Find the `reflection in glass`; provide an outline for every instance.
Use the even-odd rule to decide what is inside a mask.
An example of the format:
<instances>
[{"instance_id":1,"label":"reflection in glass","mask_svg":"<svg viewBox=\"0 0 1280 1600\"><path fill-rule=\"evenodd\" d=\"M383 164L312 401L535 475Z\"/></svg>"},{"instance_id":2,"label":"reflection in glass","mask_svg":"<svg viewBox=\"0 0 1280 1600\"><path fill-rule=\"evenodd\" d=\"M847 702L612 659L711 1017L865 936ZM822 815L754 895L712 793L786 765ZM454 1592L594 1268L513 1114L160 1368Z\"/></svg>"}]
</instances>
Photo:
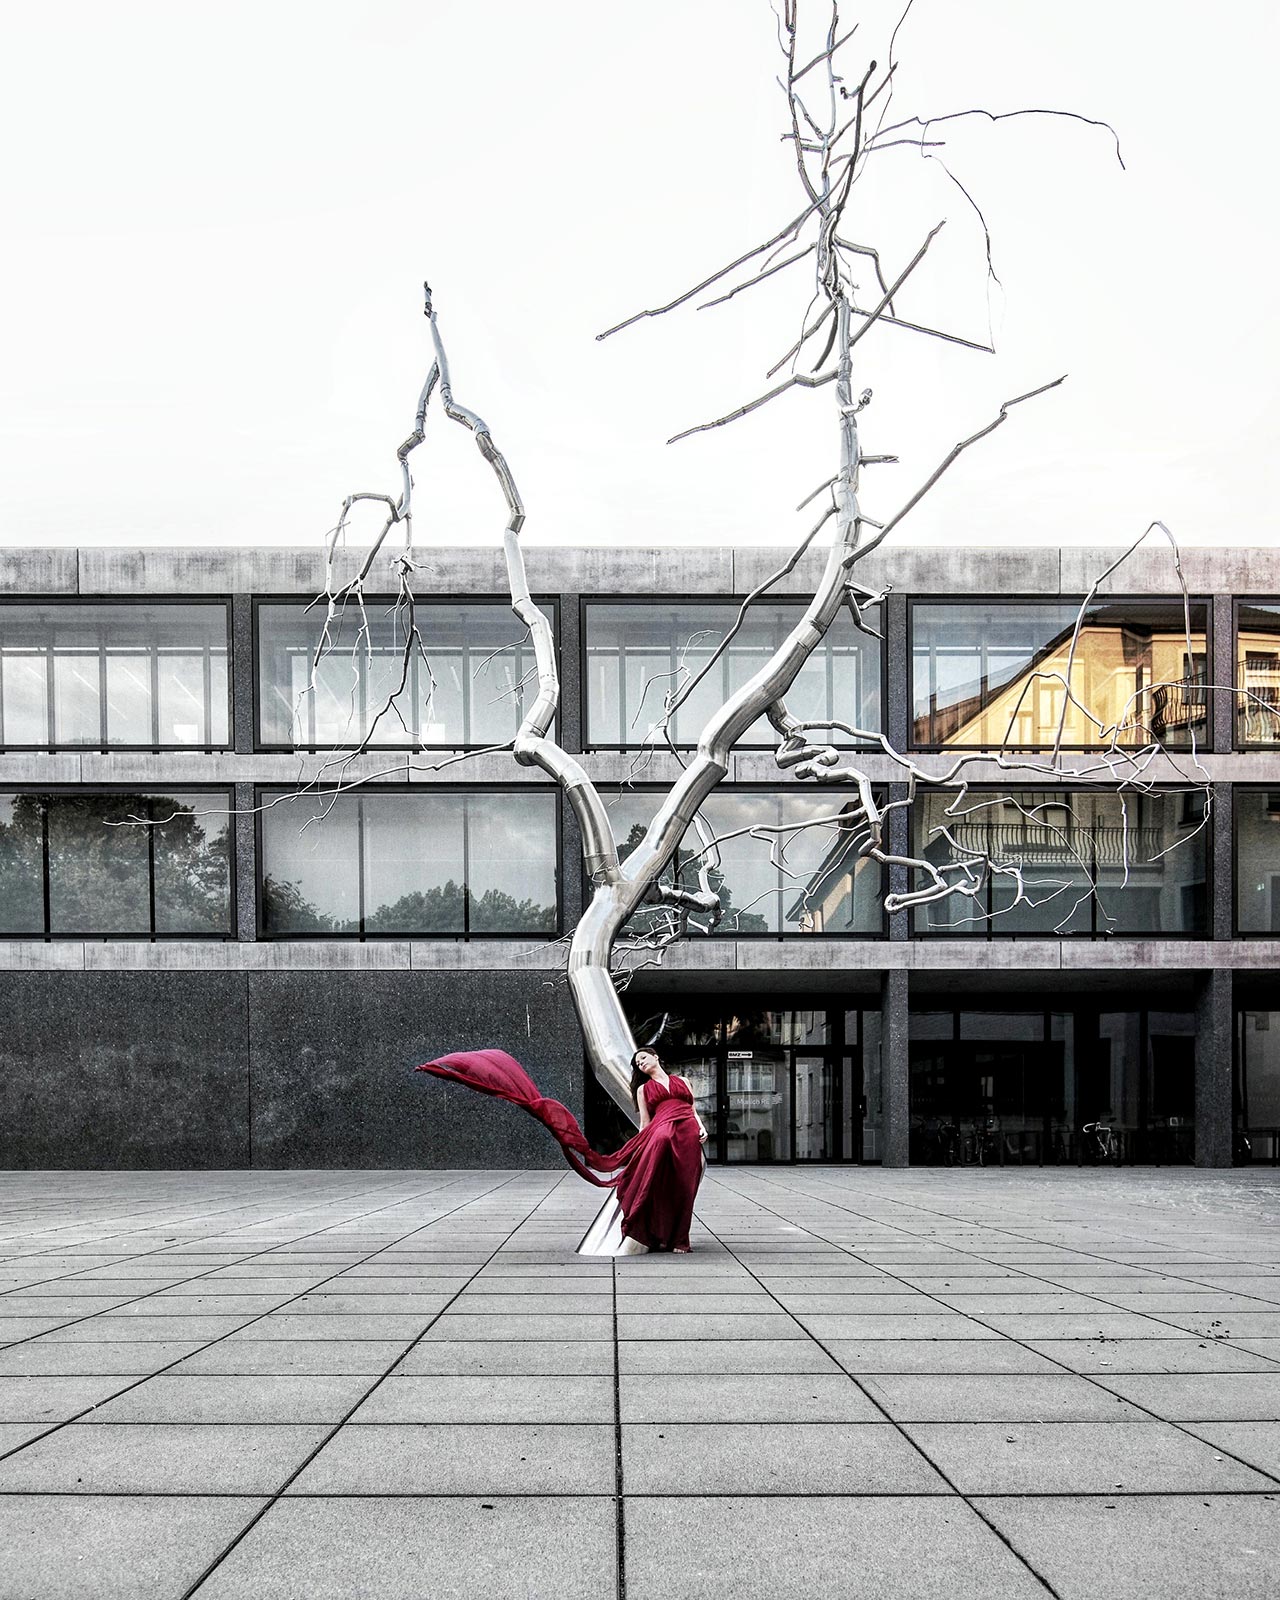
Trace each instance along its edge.
<instances>
[{"instance_id":1,"label":"reflection in glass","mask_svg":"<svg viewBox=\"0 0 1280 1600\"><path fill-rule=\"evenodd\" d=\"M328 649L313 671L313 658L320 640L321 621L301 603L264 603L257 608L259 671L259 740L266 747L328 748L358 744L367 737L375 745L459 748L508 743L517 731L525 707L526 681L535 671L533 648L523 625L503 603L418 604L415 614L423 650L410 648L389 599L367 601L363 620L353 608L332 624Z\"/></svg>"},{"instance_id":2,"label":"reflection in glass","mask_svg":"<svg viewBox=\"0 0 1280 1600\"><path fill-rule=\"evenodd\" d=\"M669 1070L684 1078L692 1089L696 1109L709 1134L703 1148L708 1161L717 1159L719 1127L717 1089L717 1057L714 1053L688 1054L676 1053L667 1064Z\"/></svg>"},{"instance_id":3,"label":"reflection in glass","mask_svg":"<svg viewBox=\"0 0 1280 1600\"><path fill-rule=\"evenodd\" d=\"M1021 891L1012 870L987 874L974 898L955 896L915 908L914 931L950 937L969 935L1027 935L1172 934L1203 936L1207 931L1206 863L1207 835L1201 790L1132 794L1051 790L994 795L972 790L957 804L955 795L927 794L917 802L915 852L938 868L970 863L977 878L985 855L1002 867L1021 871ZM948 874L949 881L966 881L963 872Z\"/></svg>"},{"instance_id":4,"label":"reflection in glass","mask_svg":"<svg viewBox=\"0 0 1280 1600\"><path fill-rule=\"evenodd\" d=\"M1280 742L1280 605L1251 603L1238 606L1236 648L1236 688L1242 692L1235 697L1237 740L1244 745L1265 745Z\"/></svg>"},{"instance_id":5,"label":"reflection in glass","mask_svg":"<svg viewBox=\"0 0 1280 1600\"><path fill-rule=\"evenodd\" d=\"M1236 848L1237 925L1241 933L1280 937L1280 792L1256 791L1236 788L1234 792Z\"/></svg>"},{"instance_id":6,"label":"reflection in glass","mask_svg":"<svg viewBox=\"0 0 1280 1600\"><path fill-rule=\"evenodd\" d=\"M30 603L0 604L0 747L225 747L229 742L226 604L213 603L172 604Z\"/></svg>"},{"instance_id":7,"label":"reflection in glass","mask_svg":"<svg viewBox=\"0 0 1280 1600\"><path fill-rule=\"evenodd\" d=\"M231 849L228 808L225 796L190 793L151 795L80 792L72 794L13 794L0 797L0 933L55 937L178 935L228 937L231 932Z\"/></svg>"},{"instance_id":8,"label":"reflection in glass","mask_svg":"<svg viewBox=\"0 0 1280 1600\"><path fill-rule=\"evenodd\" d=\"M289 796L262 813L262 926L267 937L307 934L422 935L551 934L557 922L556 795L543 790L479 794L427 790L415 793Z\"/></svg>"},{"instance_id":9,"label":"reflection in glass","mask_svg":"<svg viewBox=\"0 0 1280 1600\"><path fill-rule=\"evenodd\" d=\"M767 1048L737 1049L730 1047L727 1052L726 1082L728 1103L726 1155L729 1161L765 1162L791 1159L790 1122L790 1073L786 1051Z\"/></svg>"},{"instance_id":10,"label":"reflection in glass","mask_svg":"<svg viewBox=\"0 0 1280 1600\"><path fill-rule=\"evenodd\" d=\"M693 746L711 714L765 665L803 615L804 602L769 602L751 607L742 626L713 666L708 663L739 617L737 603L651 600L642 605L593 602L585 610L587 677L587 747L628 747L667 742L656 726L662 717L664 697L705 672L670 719L670 736L675 745ZM851 618L842 613L803 666L787 696L788 710L801 722L834 718L874 734L880 729L880 639L857 629ZM763 717L746 730L740 745L774 746L778 737ZM832 733L829 743L849 743L848 734ZM867 618L869 627L879 629L878 611Z\"/></svg>"},{"instance_id":11,"label":"reflection in glass","mask_svg":"<svg viewBox=\"0 0 1280 1600\"><path fill-rule=\"evenodd\" d=\"M882 872L878 863L857 856L861 833L854 823L851 804L832 789L819 793L790 788L768 793L718 790L703 806L699 816L718 844L719 864L712 869L711 881L722 900L722 919L715 932L721 936L791 933L863 935L882 933ZM627 789L608 805L622 860L638 845L662 798L658 793ZM697 871L705 847L696 830L690 829L677 853L679 883L697 888ZM661 912L643 907L631 921L636 929L658 924Z\"/></svg>"},{"instance_id":12,"label":"reflection in glass","mask_svg":"<svg viewBox=\"0 0 1280 1600\"><path fill-rule=\"evenodd\" d=\"M1070 657L1080 608L1068 602L917 603L911 607L913 740L917 746L965 746L1026 749L1052 745L1059 736L1064 747L1090 747L1114 742L1125 747L1157 742L1176 749L1205 740L1207 729L1205 605L1191 605L1189 640L1183 608L1178 602L1099 603L1088 608Z\"/></svg>"},{"instance_id":13,"label":"reflection in glass","mask_svg":"<svg viewBox=\"0 0 1280 1600\"><path fill-rule=\"evenodd\" d=\"M1253 1161L1274 1161L1280 1153L1280 1011L1260 1009L1241 1010L1237 1018L1237 1066L1236 1117L1239 1128L1246 1134Z\"/></svg>"}]
</instances>

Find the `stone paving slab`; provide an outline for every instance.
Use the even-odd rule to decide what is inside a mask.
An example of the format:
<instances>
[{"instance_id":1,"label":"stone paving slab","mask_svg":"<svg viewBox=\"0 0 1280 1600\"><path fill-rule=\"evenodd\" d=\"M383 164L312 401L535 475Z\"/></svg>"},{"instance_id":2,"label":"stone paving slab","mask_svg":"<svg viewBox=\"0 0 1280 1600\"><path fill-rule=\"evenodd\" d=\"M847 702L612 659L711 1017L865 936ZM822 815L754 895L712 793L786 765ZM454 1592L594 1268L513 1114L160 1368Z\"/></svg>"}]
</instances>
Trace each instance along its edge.
<instances>
[{"instance_id":1,"label":"stone paving slab","mask_svg":"<svg viewBox=\"0 0 1280 1600\"><path fill-rule=\"evenodd\" d=\"M1089 1494L1109 1491L1158 1492L1278 1489L1280 1485L1217 1452L1185 1431L1160 1421L1126 1421L1097 1423L904 1424L904 1431L960 1491L967 1495L1000 1494Z\"/></svg>"},{"instance_id":2,"label":"stone paving slab","mask_svg":"<svg viewBox=\"0 0 1280 1600\"><path fill-rule=\"evenodd\" d=\"M1280 1557L1280 1172L879 1171L875 1169L713 1169L700 1192L692 1256L598 1260L573 1255L600 1197L561 1170L515 1173L0 1174L0 1597L111 1597L302 1596L617 1596L746 1596L1009 1597L1272 1593Z\"/></svg>"},{"instance_id":3,"label":"stone paving slab","mask_svg":"<svg viewBox=\"0 0 1280 1600\"><path fill-rule=\"evenodd\" d=\"M0 1600L175 1600L189 1589L266 1503L259 1500L219 1496L82 1496L0 1495Z\"/></svg>"},{"instance_id":4,"label":"stone paving slab","mask_svg":"<svg viewBox=\"0 0 1280 1600\"><path fill-rule=\"evenodd\" d=\"M1176 1496L1128 1497L1120 1495L1083 1498L978 1499L974 1506L1051 1585L1062 1600L1271 1600L1276 1592L1276 1528L1280 1499L1268 1496Z\"/></svg>"},{"instance_id":5,"label":"stone paving slab","mask_svg":"<svg viewBox=\"0 0 1280 1600\"><path fill-rule=\"evenodd\" d=\"M818 1596L897 1595L920 1600L1045 1600L1049 1592L984 1521L959 1498L832 1497L712 1498L685 1496L628 1501L627 1546L627 1600L815 1600Z\"/></svg>"},{"instance_id":6,"label":"stone paving slab","mask_svg":"<svg viewBox=\"0 0 1280 1600\"><path fill-rule=\"evenodd\" d=\"M376 1600L554 1600L596 1600L616 1594L616 1518L612 1500L602 1497L447 1499L385 1497L309 1499L294 1495L276 1503L197 1591L201 1600L262 1600L268 1596L302 1600Z\"/></svg>"}]
</instances>

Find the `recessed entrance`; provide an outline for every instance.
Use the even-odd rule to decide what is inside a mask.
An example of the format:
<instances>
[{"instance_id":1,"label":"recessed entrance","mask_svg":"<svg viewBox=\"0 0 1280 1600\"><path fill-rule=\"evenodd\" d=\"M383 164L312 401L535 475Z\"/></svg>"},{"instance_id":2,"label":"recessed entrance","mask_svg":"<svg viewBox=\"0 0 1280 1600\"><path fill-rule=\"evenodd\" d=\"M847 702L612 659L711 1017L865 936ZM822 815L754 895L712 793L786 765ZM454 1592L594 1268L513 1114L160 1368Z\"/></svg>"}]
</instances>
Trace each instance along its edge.
<instances>
[{"instance_id":1,"label":"recessed entrance","mask_svg":"<svg viewBox=\"0 0 1280 1600\"><path fill-rule=\"evenodd\" d=\"M637 1037L648 1038L666 1017L657 1046L668 1068L689 1081L708 1133L707 1156L711 1163L760 1165L802 1162L858 1162L878 1156L879 1054L873 1047L874 1082L870 1087L870 1114L863 1067L863 1014L840 1005L737 1007L727 997L713 1002L681 998L659 1017L635 1017ZM593 1128L605 1117L600 1096L588 1096ZM878 1012L866 1015L870 1032L878 1028Z\"/></svg>"}]
</instances>

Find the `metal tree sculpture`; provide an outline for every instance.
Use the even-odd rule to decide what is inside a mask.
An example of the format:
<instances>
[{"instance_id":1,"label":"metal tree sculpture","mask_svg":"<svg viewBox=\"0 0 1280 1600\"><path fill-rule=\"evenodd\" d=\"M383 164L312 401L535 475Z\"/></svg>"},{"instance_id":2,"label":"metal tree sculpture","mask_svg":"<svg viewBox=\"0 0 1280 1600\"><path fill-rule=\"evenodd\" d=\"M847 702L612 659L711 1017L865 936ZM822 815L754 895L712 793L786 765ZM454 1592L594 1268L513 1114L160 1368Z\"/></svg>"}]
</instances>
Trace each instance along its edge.
<instances>
[{"instance_id":1,"label":"metal tree sculpture","mask_svg":"<svg viewBox=\"0 0 1280 1600\"><path fill-rule=\"evenodd\" d=\"M986 751L959 756L943 774L929 774L874 729L797 720L787 709L787 692L835 619L847 608L858 630L874 632L871 615L886 593L860 583L857 571L964 452L1005 424L1014 408L1058 386L1061 376L1003 403L995 416L957 443L915 491L879 522L862 511L859 494L862 467L893 459L863 454L858 421L873 395L854 383L854 350L878 324L981 349L991 348L899 315L898 302L944 223L939 222L889 282L875 246L847 235L848 204L869 161L904 143L933 154L945 144L944 126L984 110L888 122L895 72L896 27L883 71L874 60L854 79L841 76L836 57L857 30L842 28L837 4L829 5L822 49L801 60L798 0L785 0L779 23L790 139L805 203L776 233L663 305L637 313L599 336L605 338L648 317L667 314L711 290L706 306L725 303L780 273L807 274L809 298L797 339L766 376L783 379L734 411L673 436L675 440L743 418L795 389L832 389L836 472L800 504L827 499L818 519L783 565L742 602L736 622L700 669L667 688L656 728L674 752L670 720L741 627L752 605L782 579L830 526L825 564L802 616L762 667L712 713L651 821L624 860L598 785L551 734L560 692L551 622L531 596L519 537L526 513L511 469L483 417L457 401L430 287L424 300L434 353L410 435L399 448L400 494L353 494L329 536L324 624L311 659L311 690L323 657L337 649L337 627L352 610L360 620L354 650L372 653L364 587L393 529L400 532L393 611L400 659L399 678L353 748L332 754L315 781L337 774L336 792L363 782L350 768L383 718L396 718L415 656L430 674L430 651L415 614L411 455L424 438L431 401L472 434L502 493L507 513L503 542L512 609L529 632L536 663L537 688L507 746L519 764L538 767L559 785L577 820L591 892L584 913L568 938L567 975L591 1068L615 1102L634 1119L628 1068L636 1044L620 996L631 957L650 962L689 931L712 932L721 918L721 898L713 884L720 842L699 812L729 771L730 754L750 726L764 716L779 735L774 757L780 770L839 792L838 810L792 827L745 830L773 838L774 858L785 864L784 836L813 825L835 828L847 859L862 857L909 872L908 887L884 898L890 912L951 898L970 908L996 875L1012 886L1011 906L1031 899L1022 864L976 846L949 822L936 829L952 856L942 864L889 851L886 822L892 810L913 807L921 788L953 795L945 814L959 823L992 802L969 796L967 770L978 761L1040 780L1092 785L1123 795L1152 791L1152 757L1163 749L1157 736L1133 745L1134 704L1108 722L1081 703L1072 674L1081 630L1097 584L1080 608L1064 671L1031 673L1060 685L1061 710L1053 748L1041 757ZM338 583L336 552L354 506L369 500L386 506L386 518L353 579ZM905 799L881 801L865 771L828 741L836 734L873 744L894 762L906 787ZM1066 760L1064 732L1069 708L1097 731L1095 746L1084 759ZM690 856L698 886L672 881L671 864L691 830L700 842ZM852 266L869 261L879 289L873 304L860 305ZM1060 846L1094 891L1094 866L1065 833ZM1192 733L1188 782L1211 798ZM1175 546L1188 656L1192 656L1190 607ZM658 907L645 928L627 927L642 905ZM1009 794L1002 798L1043 827L1033 808ZM417 768L437 770L467 757L463 753ZM1036 109L1001 116L1067 115Z\"/></svg>"}]
</instances>

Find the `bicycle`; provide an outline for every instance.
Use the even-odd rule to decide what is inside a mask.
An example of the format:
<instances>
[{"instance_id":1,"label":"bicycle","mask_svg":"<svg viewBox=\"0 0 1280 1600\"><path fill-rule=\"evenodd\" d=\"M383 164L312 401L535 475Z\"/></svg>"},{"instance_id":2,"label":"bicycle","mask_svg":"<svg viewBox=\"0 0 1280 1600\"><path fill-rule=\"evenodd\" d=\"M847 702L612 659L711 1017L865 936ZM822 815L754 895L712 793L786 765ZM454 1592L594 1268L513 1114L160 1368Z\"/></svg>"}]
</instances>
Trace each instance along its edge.
<instances>
[{"instance_id":1,"label":"bicycle","mask_svg":"<svg viewBox=\"0 0 1280 1600\"><path fill-rule=\"evenodd\" d=\"M1082 1154L1093 1164L1108 1164L1120 1165L1122 1157L1119 1136L1109 1123L1098 1120L1082 1124Z\"/></svg>"}]
</instances>

